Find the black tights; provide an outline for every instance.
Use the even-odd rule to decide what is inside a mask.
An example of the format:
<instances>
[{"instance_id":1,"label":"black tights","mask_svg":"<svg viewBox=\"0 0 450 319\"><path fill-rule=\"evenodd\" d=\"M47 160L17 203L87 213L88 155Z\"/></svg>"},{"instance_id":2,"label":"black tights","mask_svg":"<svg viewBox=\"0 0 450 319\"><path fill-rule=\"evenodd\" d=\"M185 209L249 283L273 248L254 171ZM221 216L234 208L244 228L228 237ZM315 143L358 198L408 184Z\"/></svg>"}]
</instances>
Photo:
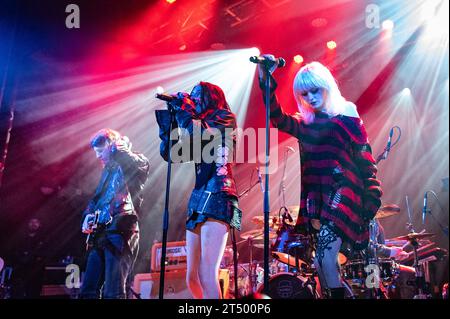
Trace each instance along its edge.
<instances>
[{"instance_id":1,"label":"black tights","mask_svg":"<svg viewBox=\"0 0 450 319\"><path fill-rule=\"evenodd\" d=\"M320 282L322 289L329 289L342 287L340 272L340 267L338 261L338 256L342 243L342 239L335 234L327 225L322 225L320 229L319 233L314 262L315 267L318 272Z\"/></svg>"}]
</instances>

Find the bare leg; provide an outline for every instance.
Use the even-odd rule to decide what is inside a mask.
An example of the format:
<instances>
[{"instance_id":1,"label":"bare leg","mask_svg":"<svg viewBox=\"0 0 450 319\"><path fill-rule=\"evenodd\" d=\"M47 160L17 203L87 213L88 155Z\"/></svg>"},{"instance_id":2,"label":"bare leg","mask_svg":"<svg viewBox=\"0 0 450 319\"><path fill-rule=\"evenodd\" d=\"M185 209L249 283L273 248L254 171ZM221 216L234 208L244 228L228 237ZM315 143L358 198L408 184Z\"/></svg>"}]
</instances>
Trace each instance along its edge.
<instances>
[{"instance_id":1,"label":"bare leg","mask_svg":"<svg viewBox=\"0 0 450 319\"><path fill-rule=\"evenodd\" d=\"M187 230L186 235L187 259L187 275L186 279L187 285L192 294L195 299L202 299L203 295L198 271L199 271L201 253L200 234L200 226L197 226L194 231Z\"/></svg>"},{"instance_id":2,"label":"bare leg","mask_svg":"<svg viewBox=\"0 0 450 319\"><path fill-rule=\"evenodd\" d=\"M199 272L200 281L202 286L205 299L220 299L222 296L219 284L219 269L221 260L226 246L228 236L229 224L212 219L208 219L201 227L201 258Z\"/></svg>"}]
</instances>

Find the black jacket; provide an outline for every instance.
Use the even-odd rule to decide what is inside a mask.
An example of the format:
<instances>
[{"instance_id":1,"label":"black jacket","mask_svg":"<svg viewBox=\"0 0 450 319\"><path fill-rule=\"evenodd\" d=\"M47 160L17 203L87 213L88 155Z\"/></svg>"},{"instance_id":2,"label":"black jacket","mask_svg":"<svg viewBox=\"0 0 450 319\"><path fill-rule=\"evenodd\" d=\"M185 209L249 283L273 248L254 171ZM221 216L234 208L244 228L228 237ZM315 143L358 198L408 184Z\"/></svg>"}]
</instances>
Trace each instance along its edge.
<instances>
[{"instance_id":1,"label":"black jacket","mask_svg":"<svg viewBox=\"0 0 450 319\"><path fill-rule=\"evenodd\" d=\"M94 214L96 210L100 210L99 221L100 225L108 223L107 230L127 231L136 226L137 218L143 199L142 191L149 174L149 161L143 154L135 153L124 147L119 142L113 145L111 153L111 159L104 168L100 180L93 197L83 215L82 222L87 214Z\"/></svg>"},{"instance_id":2,"label":"black jacket","mask_svg":"<svg viewBox=\"0 0 450 319\"><path fill-rule=\"evenodd\" d=\"M160 150L161 155L167 162L168 158L169 144L168 133L171 127L172 130L180 128L181 132L174 134L172 141L172 147L171 158L172 162L186 162L195 161L196 180L194 189L201 189L210 191L214 193L223 192L233 196L237 196L235 182L232 175L231 162L232 164L235 148L235 139L234 134L237 126L235 116L230 110L224 109L218 109L203 118L199 118L194 111L188 108L180 108L172 118L172 124L170 112L166 110L156 110L156 117L160 130L159 135L161 139ZM208 144L210 147L210 157L213 161L207 161L202 154ZM200 140L202 135L211 137L207 140ZM188 151L187 157L184 151Z\"/></svg>"}]
</instances>

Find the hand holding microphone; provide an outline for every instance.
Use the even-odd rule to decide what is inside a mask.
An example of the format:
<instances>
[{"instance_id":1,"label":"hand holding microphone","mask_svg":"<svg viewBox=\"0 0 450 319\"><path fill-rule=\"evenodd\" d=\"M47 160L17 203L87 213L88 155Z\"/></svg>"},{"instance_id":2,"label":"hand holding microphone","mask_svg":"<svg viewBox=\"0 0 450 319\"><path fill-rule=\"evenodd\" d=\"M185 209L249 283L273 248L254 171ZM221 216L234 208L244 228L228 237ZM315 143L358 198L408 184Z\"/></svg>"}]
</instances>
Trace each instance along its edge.
<instances>
[{"instance_id":1,"label":"hand holding microphone","mask_svg":"<svg viewBox=\"0 0 450 319\"><path fill-rule=\"evenodd\" d=\"M265 81L266 68L271 74L279 67L283 67L286 65L286 61L282 58L275 58L275 56L271 54L265 54L261 56L254 56L250 57L250 61L254 63L258 64L258 68L259 76L260 81Z\"/></svg>"},{"instance_id":2,"label":"hand holding microphone","mask_svg":"<svg viewBox=\"0 0 450 319\"><path fill-rule=\"evenodd\" d=\"M190 97L188 93L182 92L178 92L177 94L159 93L156 94L155 97L166 102L167 102L170 111L170 108L176 111L180 109L183 104L183 100Z\"/></svg>"}]
</instances>

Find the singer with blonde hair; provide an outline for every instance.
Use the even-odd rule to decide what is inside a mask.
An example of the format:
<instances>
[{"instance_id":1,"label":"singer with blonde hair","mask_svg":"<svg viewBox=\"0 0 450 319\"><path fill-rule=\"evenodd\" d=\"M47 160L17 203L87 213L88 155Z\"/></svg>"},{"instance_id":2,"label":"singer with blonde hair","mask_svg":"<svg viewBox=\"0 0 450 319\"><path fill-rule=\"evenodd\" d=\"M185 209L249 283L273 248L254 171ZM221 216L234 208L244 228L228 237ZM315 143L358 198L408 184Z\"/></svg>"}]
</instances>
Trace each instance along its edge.
<instances>
[{"instance_id":1,"label":"singer with blonde hair","mask_svg":"<svg viewBox=\"0 0 450 319\"><path fill-rule=\"evenodd\" d=\"M293 92L299 111L295 115L286 114L279 103L275 91L277 84L271 75L277 66L275 62L269 73L271 80L270 113L271 123L277 128L297 138L299 143L301 166L301 187L299 216L297 220L296 228L299 233L318 235L314 263L319 275L320 284L329 298L344 299L345 292L339 270L338 255L343 242L350 244L356 250L367 248L369 236L369 222L375 215L381 203L381 184L376 178L377 170L365 128L354 104L348 101L342 96L335 79L329 70L319 62L312 62L302 67L294 77ZM259 65L259 74L260 86L265 95L265 70ZM265 55L266 59L274 59L272 55Z\"/></svg>"}]
</instances>

